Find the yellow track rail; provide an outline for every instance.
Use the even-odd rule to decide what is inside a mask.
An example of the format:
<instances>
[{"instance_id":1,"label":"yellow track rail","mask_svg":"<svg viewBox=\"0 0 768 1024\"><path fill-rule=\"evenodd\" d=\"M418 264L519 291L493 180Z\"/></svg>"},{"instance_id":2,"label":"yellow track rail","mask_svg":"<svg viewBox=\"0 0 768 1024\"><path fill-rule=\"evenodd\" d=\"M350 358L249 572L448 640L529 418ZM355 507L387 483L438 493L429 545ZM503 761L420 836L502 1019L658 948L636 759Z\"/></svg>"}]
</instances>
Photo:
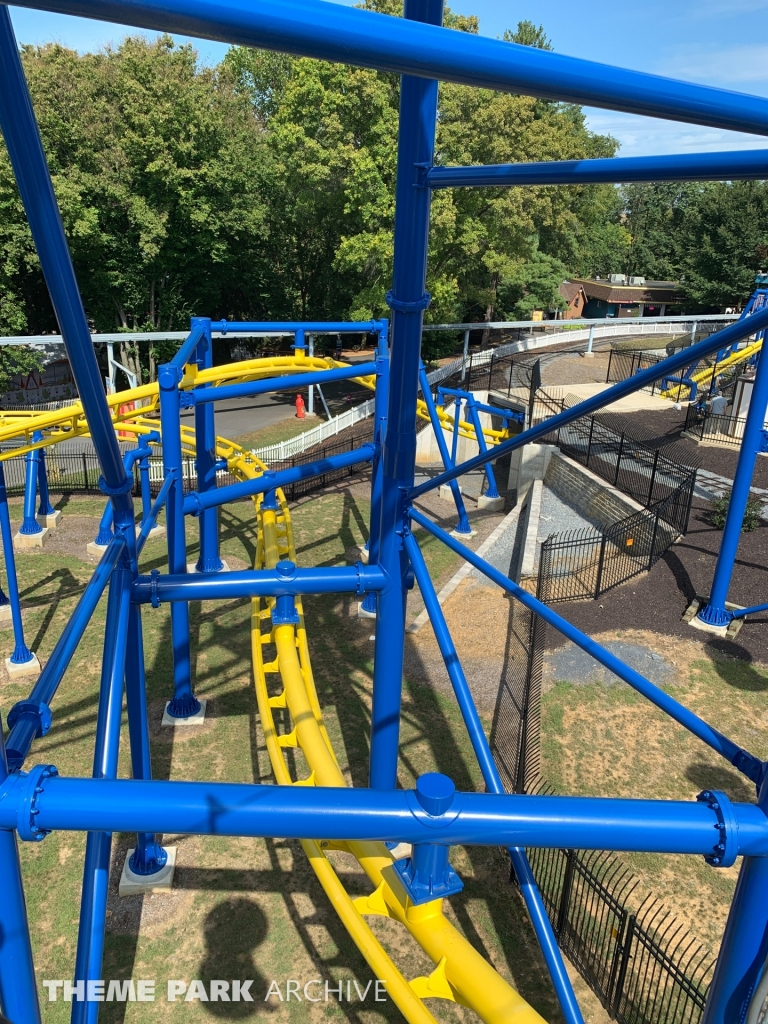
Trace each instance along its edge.
<instances>
[{"instance_id":1,"label":"yellow track rail","mask_svg":"<svg viewBox=\"0 0 768 1024\"><path fill-rule=\"evenodd\" d=\"M746 360L761 350L762 341L757 341L740 350L733 353L725 359L704 368L691 376L691 381L699 385L709 384L713 376L734 365ZM660 393L662 398L676 398L677 400L679 392L682 396L681 385L676 385ZM689 387L685 389L689 395L691 390Z\"/></svg>"},{"instance_id":2,"label":"yellow track rail","mask_svg":"<svg viewBox=\"0 0 768 1024\"><path fill-rule=\"evenodd\" d=\"M437 998L454 1001L473 1010L487 1024L544 1024L539 1014L515 991L444 916L442 899L413 907L393 866L393 856L384 843L368 842L331 843L316 838L301 841L307 857L333 907L374 974L386 984L387 993L410 1024L437 1024L424 999ZM252 658L257 705L273 772L279 785L346 787L325 726L312 674L302 603L296 600L299 625L271 625L272 599L253 599L251 609ZM89 433L79 403L65 409L41 413L0 415L0 440L23 437L25 445L12 451L16 454ZM281 557L297 561L288 506L282 491L278 491L279 511L262 509L260 496L253 501L259 534L254 568L272 568ZM395 920L409 932L436 965L430 975L407 980L376 937L365 917L382 916ZM221 383L327 368L329 360L289 359L248 361L185 377L185 386L206 381ZM158 421L146 415L156 410L157 385L149 385L109 398L119 429L139 435L159 428ZM353 899L347 893L327 853L334 848L353 853L371 883L371 894ZM242 480L255 478L267 468L261 461L232 442L217 437L217 456L226 460L229 471ZM299 748L310 771L305 779L293 779L285 754L289 748ZM182 444L185 451L194 454L194 429L182 425ZM149 403L138 411L120 415L118 406L141 399ZM277 728L274 710L286 711L291 727ZM39 429L45 433L42 441L32 442L32 434ZM474 437L470 423L460 427Z\"/></svg>"}]
</instances>

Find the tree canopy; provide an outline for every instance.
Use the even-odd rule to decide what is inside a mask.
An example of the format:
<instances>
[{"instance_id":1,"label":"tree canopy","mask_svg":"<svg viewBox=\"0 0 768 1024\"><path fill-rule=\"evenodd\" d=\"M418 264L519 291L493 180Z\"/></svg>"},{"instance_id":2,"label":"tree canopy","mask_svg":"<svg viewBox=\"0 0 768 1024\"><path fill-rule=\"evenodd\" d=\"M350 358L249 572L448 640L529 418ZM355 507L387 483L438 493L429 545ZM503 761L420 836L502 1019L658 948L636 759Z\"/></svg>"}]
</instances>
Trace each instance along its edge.
<instances>
[{"instance_id":1,"label":"tree canopy","mask_svg":"<svg viewBox=\"0 0 768 1024\"><path fill-rule=\"evenodd\" d=\"M55 44L22 48L22 57L88 316L98 331L184 329L191 315L235 318L360 319L388 314L384 296L390 284L399 98L399 76L331 63L233 47L217 67L201 66L193 49L162 38L126 38L118 47L81 55ZM718 306L748 295L754 271L768 253L763 182L706 186L586 186L443 190L433 194L428 279L432 299L427 322L487 321L527 317L536 308L560 309L559 285L567 275L607 274L621 269L651 277L683 276L695 302ZM442 83L435 160L445 165L611 157L618 150L614 139L591 132L578 106ZM0 146L0 334L55 331L55 322L5 150ZM503 35L506 42L551 49L544 28L524 20ZM150 379L164 346L142 358L125 345L121 360ZM446 11L446 25L456 31L477 33L478 18ZM364 6L396 17L402 13L400 0L365 0Z\"/></svg>"}]
</instances>

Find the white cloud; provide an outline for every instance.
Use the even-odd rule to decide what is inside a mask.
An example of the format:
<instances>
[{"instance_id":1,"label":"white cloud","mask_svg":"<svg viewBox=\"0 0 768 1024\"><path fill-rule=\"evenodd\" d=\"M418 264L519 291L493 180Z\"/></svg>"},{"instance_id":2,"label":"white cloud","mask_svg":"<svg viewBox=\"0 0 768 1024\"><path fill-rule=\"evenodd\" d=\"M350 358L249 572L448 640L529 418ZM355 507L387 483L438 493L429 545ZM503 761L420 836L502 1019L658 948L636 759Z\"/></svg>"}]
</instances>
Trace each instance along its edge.
<instances>
[{"instance_id":1,"label":"white cloud","mask_svg":"<svg viewBox=\"0 0 768 1024\"><path fill-rule=\"evenodd\" d=\"M722 47L706 44L695 46L681 46L667 52L656 65L656 72L668 76L742 91L748 87L750 91L768 92L768 45L755 43Z\"/></svg>"}]
</instances>

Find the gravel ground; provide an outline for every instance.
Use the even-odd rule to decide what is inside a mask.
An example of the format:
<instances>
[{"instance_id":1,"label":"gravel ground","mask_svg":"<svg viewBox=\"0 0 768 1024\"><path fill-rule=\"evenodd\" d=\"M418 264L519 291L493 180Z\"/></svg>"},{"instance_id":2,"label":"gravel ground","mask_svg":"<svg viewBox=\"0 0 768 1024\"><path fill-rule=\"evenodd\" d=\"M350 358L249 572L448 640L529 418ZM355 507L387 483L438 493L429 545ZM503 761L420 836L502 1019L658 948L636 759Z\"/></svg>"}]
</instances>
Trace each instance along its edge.
<instances>
[{"instance_id":1,"label":"gravel ground","mask_svg":"<svg viewBox=\"0 0 768 1024\"><path fill-rule=\"evenodd\" d=\"M589 518L582 512L574 508L551 490L544 485L542 492L541 512L539 521L538 538L539 544L552 535L589 527L600 528L598 522Z\"/></svg>"},{"instance_id":2,"label":"gravel ground","mask_svg":"<svg viewBox=\"0 0 768 1024\"><path fill-rule=\"evenodd\" d=\"M565 646L545 654L543 668L543 681L546 688L558 681L565 681L578 685L600 682L606 685L623 684L619 677L602 666L590 655L569 642ZM605 648L652 682L660 686L669 685L678 673L676 667L658 654L641 645L616 641L609 641L604 644Z\"/></svg>"}]
</instances>

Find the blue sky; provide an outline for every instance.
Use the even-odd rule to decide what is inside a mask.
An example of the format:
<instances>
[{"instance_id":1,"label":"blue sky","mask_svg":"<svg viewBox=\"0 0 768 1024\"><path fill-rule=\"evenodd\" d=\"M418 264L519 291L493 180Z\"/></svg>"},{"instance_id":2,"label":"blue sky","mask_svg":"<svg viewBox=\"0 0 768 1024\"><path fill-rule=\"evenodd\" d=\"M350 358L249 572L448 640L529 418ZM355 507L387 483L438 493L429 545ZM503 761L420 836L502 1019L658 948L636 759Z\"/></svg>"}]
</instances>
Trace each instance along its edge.
<instances>
[{"instance_id":1,"label":"blue sky","mask_svg":"<svg viewBox=\"0 0 768 1024\"><path fill-rule=\"evenodd\" d=\"M768 96L768 0L577 0L450 0L454 10L479 16L481 33L495 38L524 18L543 25L558 52L725 88ZM621 143L621 155L631 155L765 147L765 139L717 130L683 125L599 110L588 111L591 128L614 135ZM83 51L119 41L129 28L18 8L10 8L18 41L37 44L54 40ZM226 50L223 45L194 40L203 60L217 62ZM337 0L351 5L355 0Z\"/></svg>"}]
</instances>

